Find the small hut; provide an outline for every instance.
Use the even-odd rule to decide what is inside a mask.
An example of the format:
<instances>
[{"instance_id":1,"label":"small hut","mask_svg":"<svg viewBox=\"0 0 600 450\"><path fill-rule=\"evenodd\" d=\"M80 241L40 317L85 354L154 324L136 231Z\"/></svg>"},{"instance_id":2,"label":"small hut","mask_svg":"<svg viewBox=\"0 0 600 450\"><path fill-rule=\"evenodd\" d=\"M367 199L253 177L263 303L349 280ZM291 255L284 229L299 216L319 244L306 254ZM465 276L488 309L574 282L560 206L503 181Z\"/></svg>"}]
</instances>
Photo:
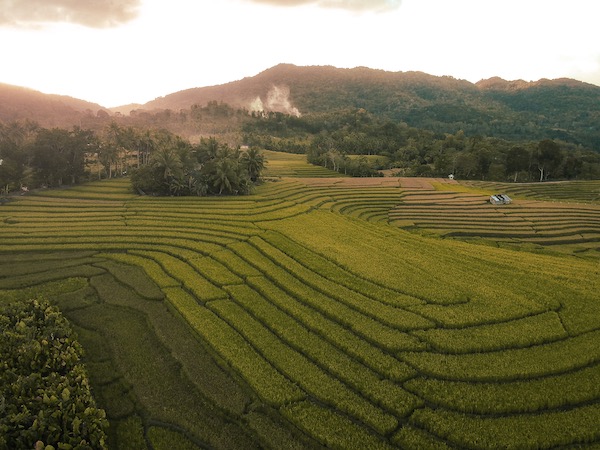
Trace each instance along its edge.
<instances>
[{"instance_id":1,"label":"small hut","mask_svg":"<svg viewBox=\"0 0 600 450\"><path fill-rule=\"evenodd\" d=\"M490 196L490 203L496 205L503 205L512 203L512 200L508 195L504 194L495 194Z\"/></svg>"}]
</instances>

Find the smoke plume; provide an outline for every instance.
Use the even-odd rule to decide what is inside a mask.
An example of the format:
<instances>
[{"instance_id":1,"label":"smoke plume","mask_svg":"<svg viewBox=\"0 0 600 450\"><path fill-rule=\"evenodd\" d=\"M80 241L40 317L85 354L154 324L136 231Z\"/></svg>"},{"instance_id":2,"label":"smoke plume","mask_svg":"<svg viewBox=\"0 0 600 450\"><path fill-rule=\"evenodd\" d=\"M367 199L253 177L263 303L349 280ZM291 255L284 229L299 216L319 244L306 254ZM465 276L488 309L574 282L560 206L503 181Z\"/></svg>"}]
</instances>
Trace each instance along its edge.
<instances>
[{"instance_id":1,"label":"smoke plume","mask_svg":"<svg viewBox=\"0 0 600 450\"><path fill-rule=\"evenodd\" d=\"M279 86L273 85L268 92L265 100L264 101L258 96L250 103L250 111L269 111L280 112L298 117L301 115L299 110L291 104L289 97L290 91L288 86Z\"/></svg>"}]
</instances>

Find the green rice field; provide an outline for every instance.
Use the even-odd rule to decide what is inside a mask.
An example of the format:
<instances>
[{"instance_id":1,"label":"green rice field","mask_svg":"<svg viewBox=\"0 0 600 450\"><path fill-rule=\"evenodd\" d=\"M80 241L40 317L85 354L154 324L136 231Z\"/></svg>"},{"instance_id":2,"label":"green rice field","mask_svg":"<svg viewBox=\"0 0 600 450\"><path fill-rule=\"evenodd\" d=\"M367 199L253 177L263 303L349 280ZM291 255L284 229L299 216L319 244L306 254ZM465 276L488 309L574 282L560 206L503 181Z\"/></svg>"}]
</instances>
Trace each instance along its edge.
<instances>
[{"instance_id":1,"label":"green rice field","mask_svg":"<svg viewBox=\"0 0 600 450\"><path fill-rule=\"evenodd\" d=\"M131 193L128 178L95 182L72 188L33 192L0 204L0 302L43 295L59 306L74 328L85 350L85 362L97 402L108 413L110 449L254 449L336 449L515 449L600 448L600 181L517 185L427 179L335 177L325 169L308 165L298 156L269 153L268 179L252 195L239 197L141 197ZM492 206L486 198L501 191L515 199L511 205Z\"/></svg>"}]
</instances>

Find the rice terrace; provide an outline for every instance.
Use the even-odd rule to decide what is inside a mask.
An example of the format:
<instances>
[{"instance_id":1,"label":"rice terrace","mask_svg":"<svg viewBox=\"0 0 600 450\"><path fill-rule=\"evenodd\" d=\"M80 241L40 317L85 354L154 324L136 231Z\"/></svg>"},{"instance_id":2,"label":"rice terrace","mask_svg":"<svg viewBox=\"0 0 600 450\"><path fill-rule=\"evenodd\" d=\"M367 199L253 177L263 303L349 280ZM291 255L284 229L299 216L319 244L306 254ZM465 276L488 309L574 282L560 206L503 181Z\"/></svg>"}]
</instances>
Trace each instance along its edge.
<instances>
[{"instance_id":1,"label":"rice terrace","mask_svg":"<svg viewBox=\"0 0 600 450\"><path fill-rule=\"evenodd\" d=\"M346 178L324 168L307 164L305 156L267 152L266 181L248 196L156 197L133 194L128 177L106 180L60 189L42 189L15 197L0 206L0 302L44 296L66 316L84 350L83 359L98 406L107 412L109 448L189 449L310 448L371 449L600 448L600 181L509 184L427 178ZM489 195L502 192L514 199L510 205L490 205Z\"/></svg>"}]
</instances>

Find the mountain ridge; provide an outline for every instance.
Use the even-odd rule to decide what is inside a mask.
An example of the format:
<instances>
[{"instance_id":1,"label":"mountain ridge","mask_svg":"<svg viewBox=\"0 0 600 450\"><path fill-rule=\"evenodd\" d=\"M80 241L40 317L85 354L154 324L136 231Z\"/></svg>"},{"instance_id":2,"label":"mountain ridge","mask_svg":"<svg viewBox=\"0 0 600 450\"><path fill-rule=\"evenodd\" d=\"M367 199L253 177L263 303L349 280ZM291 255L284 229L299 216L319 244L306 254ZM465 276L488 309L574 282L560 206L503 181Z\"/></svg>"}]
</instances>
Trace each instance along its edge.
<instances>
[{"instance_id":1,"label":"mountain ridge","mask_svg":"<svg viewBox=\"0 0 600 450\"><path fill-rule=\"evenodd\" d=\"M104 111L108 114L107 109L100 105L73 97L54 94L46 94L30 88L0 83L0 121L9 122L29 119L45 126L70 126L76 123L82 115L98 114L99 111Z\"/></svg>"},{"instance_id":2,"label":"mountain ridge","mask_svg":"<svg viewBox=\"0 0 600 450\"><path fill-rule=\"evenodd\" d=\"M417 71L391 72L366 67L338 68L331 66L300 66L282 63L267 69L255 75L218 85L186 89L159 97L142 105L127 105L109 110L119 117L135 112L138 117L162 111L183 112L195 106L203 107L211 102L227 104L235 109L250 111L281 112L293 115L318 114L350 109L363 109L376 116L439 133L454 133L460 129L469 135L492 136L510 140L557 139L600 150L600 87L570 78L507 81L499 77L494 77L474 83L449 76L436 76ZM52 96L40 93L21 96L21 104L14 99L6 106L2 96L8 85L0 85L0 120L30 119L39 121L43 126L60 126L81 124L97 115L108 116L108 109L95 104L63 96ZM151 124L158 126L161 119L157 116Z\"/></svg>"},{"instance_id":3,"label":"mountain ridge","mask_svg":"<svg viewBox=\"0 0 600 450\"><path fill-rule=\"evenodd\" d=\"M456 88L485 90L503 90L516 91L541 86L558 86L583 87L593 89L600 89L599 87L592 84L570 78L549 79L545 78L535 81L513 80L505 80L499 77L493 77L473 83L469 81L448 76L435 76L419 71L407 71L393 72L361 66L353 68L338 68L330 65L318 66L297 66L292 64L282 63L251 76L219 85L190 88L161 96L141 105L142 110L188 108L195 104L203 105L210 101L220 101L236 106L250 105L256 96L266 95L264 86L256 86L260 81L265 82L287 84L296 82L299 75L310 78L314 77L340 79L347 82L358 82L362 79L384 78L388 78L387 86L408 87L420 84L438 86L452 86Z\"/></svg>"}]
</instances>

